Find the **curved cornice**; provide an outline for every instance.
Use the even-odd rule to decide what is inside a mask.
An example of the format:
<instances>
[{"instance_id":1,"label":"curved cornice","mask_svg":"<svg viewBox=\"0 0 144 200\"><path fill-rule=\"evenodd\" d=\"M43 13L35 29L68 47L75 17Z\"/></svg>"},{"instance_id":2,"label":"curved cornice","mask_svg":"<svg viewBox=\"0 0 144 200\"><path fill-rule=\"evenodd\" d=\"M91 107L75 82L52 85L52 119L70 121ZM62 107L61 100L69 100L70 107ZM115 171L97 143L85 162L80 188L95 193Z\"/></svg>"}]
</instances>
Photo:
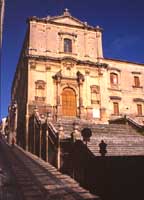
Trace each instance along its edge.
<instances>
[{"instance_id":1,"label":"curved cornice","mask_svg":"<svg viewBox=\"0 0 144 200\"><path fill-rule=\"evenodd\" d=\"M25 54L25 58L32 58L36 60L51 61L59 62L63 61L67 61L67 60L76 62L77 66L78 64L81 65L79 64L93 66L101 68L107 68L108 66L108 64L104 63L97 62L93 62L88 60L85 61L79 60L70 56L59 57L55 58L56 57L43 56L39 56L27 54L26 56Z\"/></svg>"}]
</instances>

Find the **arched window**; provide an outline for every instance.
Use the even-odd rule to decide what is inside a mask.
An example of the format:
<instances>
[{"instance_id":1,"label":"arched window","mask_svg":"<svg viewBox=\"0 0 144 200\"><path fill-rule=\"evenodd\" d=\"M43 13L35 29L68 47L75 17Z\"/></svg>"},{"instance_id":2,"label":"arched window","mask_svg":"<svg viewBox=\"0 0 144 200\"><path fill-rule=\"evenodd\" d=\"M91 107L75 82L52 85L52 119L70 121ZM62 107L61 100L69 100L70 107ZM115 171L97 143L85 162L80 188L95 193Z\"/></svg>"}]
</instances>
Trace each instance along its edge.
<instances>
[{"instance_id":1,"label":"arched window","mask_svg":"<svg viewBox=\"0 0 144 200\"><path fill-rule=\"evenodd\" d=\"M118 85L118 75L115 73L110 73L110 81L111 85Z\"/></svg>"},{"instance_id":2,"label":"arched window","mask_svg":"<svg viewBox=\"0 0 144 200\"><path fill-rule=\"evenodd\" d=\"M69 53L73 52L72 51L72 40L67 38L65 38L64 41L64 52Z\"/></svg>"}]
</instances>

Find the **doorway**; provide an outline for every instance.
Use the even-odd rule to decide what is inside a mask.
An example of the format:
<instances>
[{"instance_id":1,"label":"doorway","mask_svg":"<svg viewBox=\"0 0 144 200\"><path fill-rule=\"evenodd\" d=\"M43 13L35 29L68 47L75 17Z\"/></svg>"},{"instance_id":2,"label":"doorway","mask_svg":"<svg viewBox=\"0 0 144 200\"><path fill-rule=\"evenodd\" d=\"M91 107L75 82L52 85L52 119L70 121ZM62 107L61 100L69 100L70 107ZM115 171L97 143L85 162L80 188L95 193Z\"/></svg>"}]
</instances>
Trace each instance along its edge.
<instances>
[{"instance_id":1,"label":"doorway","mask_svg":"<svg viewBox=\"0 0 144 200\"><path fill-rule=\"evenodd\" d=\"M63 116L76 116L76 107L77 109L76 102L76 94L74 90L70 88L65 88L62 93L62 112Z\"/></svg>"}]
</instances>

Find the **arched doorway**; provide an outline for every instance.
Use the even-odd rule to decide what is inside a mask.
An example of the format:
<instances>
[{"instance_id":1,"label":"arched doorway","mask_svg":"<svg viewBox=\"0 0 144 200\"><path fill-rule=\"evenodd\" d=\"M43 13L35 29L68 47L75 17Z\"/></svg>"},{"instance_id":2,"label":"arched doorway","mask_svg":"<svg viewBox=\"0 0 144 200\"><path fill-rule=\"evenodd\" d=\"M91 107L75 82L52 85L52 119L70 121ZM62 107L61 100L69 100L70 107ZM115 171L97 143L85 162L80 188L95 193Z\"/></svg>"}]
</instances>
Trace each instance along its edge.
<instances>
[{"instance_id":1,"label":"arched doorway","mask_svg":"<svg viewBox=\"0 0 144 200\"><path fill-rule=\"evenodd\" d=\"M76 106L77 108L76 103L76 94L74 90L70 88L65 88L62 93L62 112L63 116L76 116Z\"/></svg>"}]
</instances>

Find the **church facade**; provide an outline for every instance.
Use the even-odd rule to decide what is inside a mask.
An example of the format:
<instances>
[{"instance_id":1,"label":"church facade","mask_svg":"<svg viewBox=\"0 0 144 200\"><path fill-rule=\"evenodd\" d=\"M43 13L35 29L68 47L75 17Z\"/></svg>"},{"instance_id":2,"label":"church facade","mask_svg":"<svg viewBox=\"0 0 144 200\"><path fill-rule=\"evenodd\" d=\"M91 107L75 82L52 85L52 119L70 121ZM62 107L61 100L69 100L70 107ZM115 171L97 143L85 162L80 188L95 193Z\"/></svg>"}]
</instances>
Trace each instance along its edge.
<instances>
[{"instance_id":1,"label":"church facade","mask_svg":"<svg viewBox=\"0 0 144 200\"><path fill-rule=\"evenodd\" d=\"M17 67L12 87L12 91L11 95L13 100L17 102L18 110L18 125L17 129L21 131L22 127L25 132L28 132L28 124L29 118L37 107L40 114L44 115L49 112L53 120L60 119L64 117L73 119L78 118L86 120L90 120L96 123L108 123L108 120L118 118L125 115L141 119L143 119L144 109L144 64L140 64L124 61L104 58L102 44L102 29L98 26L94 27L90 26L85 22L84 23L73 17L66 8L64 12L61 16L41 18L32 17L27 20L28 26L23 46Z\"/></svg>"}]
</instances>

